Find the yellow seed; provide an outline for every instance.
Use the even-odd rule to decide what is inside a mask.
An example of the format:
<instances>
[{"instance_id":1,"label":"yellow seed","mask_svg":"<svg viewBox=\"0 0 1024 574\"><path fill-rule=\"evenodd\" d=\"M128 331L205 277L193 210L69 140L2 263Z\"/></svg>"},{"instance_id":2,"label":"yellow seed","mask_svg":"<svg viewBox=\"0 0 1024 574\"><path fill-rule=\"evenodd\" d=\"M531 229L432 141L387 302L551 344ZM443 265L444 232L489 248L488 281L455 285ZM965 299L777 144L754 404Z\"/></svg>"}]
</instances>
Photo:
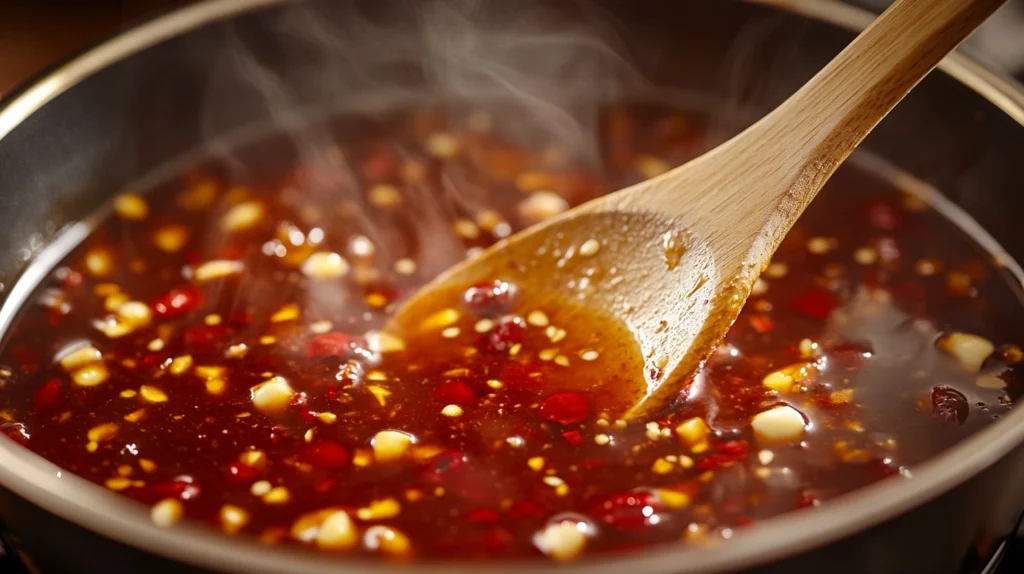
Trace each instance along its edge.
<instances>
[{"instance_id":1,"label":"yellow seed","mask_svg":"<svg viewBox=\"0 0 1024 574\"><path fill-rule=\"evenodd\" d=\"M463 218L459 218L453 224L453 229L456 235L464 239L473 240L478 238L480 234L480 231L477 225L471 220Z\"/></svg>"},{"instance_id":2,"label":"yellow seed","mask_svg":"<svg viewBox=\"0 0 1024 574\"><path fill-rule=\"evenodd\" d=\"M149 473L154 472L157 468L156 463L151 460L147 459L139 459L138 462L139 466L144 472Z\"/></svg>"},{"instance_id":3,"label":"yellow seed","mask_svg":"<svg viewBox=\"0 0 1024 574\"><path fill-rule=\"evenodd\" d=\"M407 555L411 549L411 542L403 533L391 527L380 525L369 527L364 536L364 546L370 550L379 550L391 556L398 557Z\"/></svg>"},{"instance_id":4,"label":"yellow seed","mask_svg":"<svg viewBox=\"0 0 1024 574\"><path fill-rule=\"evenodd\" d=\"M662 475L667 474L673 471L675 467L675 465L664 458L658 458L652 466L652 472Z\"/></svg>"},{"instance_id":5,"label":"yellow seed","mask_svg":"<svg viewBox=\"0 0 1024 574\"><path fill-rule=\"evenodd\" d=\"M92 387L104 383L110 374L104 364L100 363L95 364L88 365L77 370L72 374L72 378L78 386L87 387Z\"/></svg>"},{"instance_id":6,"label":"yellow seed","mask_svg":"<svg viewBox=\"0 0 1024 574\"><path fill-rule=\"evenodd\" d=\"M342 510L336 510L328 514L320 526L316 538L316 545L323 550L341 550L353 548L358 542L358 531L348 514Z\"/></svg>"},{"instance_id":7,"label":"yellow seed","mask_svg":"<svg viewBox=\"0 0 1024 574\"><path fill-rule=\"evenodd\" d=\"M147 413L145 409L138 409L122 417L127 422L132 423L136 423L144 419Z\"/></svg>"},{"instance_id":8,"label":"yellow seed","mask_svg":"<svg viewBox=\"0 0 1024 574\"><path fill-rule=\"evenodd\" d=\"M387 519L398 515L401 509L400 505L393 497L380 500L374 500L366 507L357 510L357 517L361 520L366 521Z\"/></svg>"},{"instance_id":9,"label":"yellow seed","mask_svg":"<svg viewBox=\"0 0 1024 574\"><path fill-rule=\"evenodd\" d=\"M530 312L527 316L527 323L533 326L540 327L545 327L549 325L549 320L546 314L542 311L538 310L535 310Z\"/></svg>"},{"instance_id":10,"label":"yellow seed","mask_svg":"<svg viewBox=\"0 0 1024 574\"><path fill-rule=\"evenodd\" d=\"M290 493L287 488L281 486L273 488L261 497L261 499L265 504L274 505L279 505L288 503L290 500Z\"/></svg>"},{"instance_id":11,"label":"yellow seed","mask_svg":"<svg viewBox=\"0 0 1024 574\"><path fill-rule=\"evenodd\" d=\"M240 454L238 458L238 462L248 467L259 470L263 470L267 464L267 458L265 452L258 450L249 450Z\"/></svg>"},{"instance_id":12,"label":"yellow seed","mask_svg":"<svg viewBox=\"0 0 1024 574\"><path fill-rule=\"evenodd\" d=\"M778 392L788 392L792 387L794 383L794 378L790 375L782 371L774 371L765 376L762 382L764 386L769 388Z\"/></svg>"},{"instance_id":13,"label":"yellow seed","mask_svg":"<svg viewBox=\"0 0 1024 574\"><path fill-rule=\"evenodd\" d=\"M157 387L146 385L142 385L139 390L140 395L143 400L150 403L159 403L166 402L168 399L167 395Z\"/></svg>"},{"instance_id":14,"label":"yellow seed","mask_svg":"<svg viewBox=\"0 0 1024 574\"><path fill-rule=\"evenodd\" d=\"M396 462L403 458L411 445L415 443L415 437L405 432L394 430L385 430L377 433L371 441L374 453L374 457L377 462L386 464Z\"/></svg>"},{"instance_id":15,"label":"yellow seed","mask_svg":"<svg viewBox=\"0 0 1024 574\"><path fill-rule=\"evenodd\" d=\"M299 309L297 305L293 304L286 304L270 316L270 321L276 323L291 321L297 319L299 316Z\"/></svg>"},{"instance_id":16,"label":"yellow seed","mask_svg":"<svg viewBox=\"0 0 1024 574\"><path fill-rule=\"evenodd\" d=\"M450 326L456 322L460 318L461 314L456 310L452 308L446 308L427 317L421 324L421 328L425 330L432 330L439 329Z\"/></svg>"},{"instance_id":17,"label":"yellow seed","mask_svg":"<svg viewBox=\"0 0 1024 574\"><path fill-rule=\"evenodd\" d=\"M536 457L531 457L527 462L528 466L533 470L539 472L544 468L545 462L543 457L538 456Z\"/></svg>"},{"instance_id":18,"label":"yellow seed","mask_svg":"<svg viewBox=\"0 0 1024 574\"><path fill-rule=\"evenodd\" d=\"M394 271L399 274L408 276L415 273L417 267L414 260L407 258L401 258L403 259L396 260L393 266Z\"/></svg>"},{"instance_id":19,"label":"yellow seed","mask_svg":"<svg viewBox=\"0 0 1024 574\"><path fill-rule=\"evenodd\" d=\"M253 483L250 488L250 492L255 496L261 497L265 495L271 491L272 487L271 482L264 480L260 480Z\"/></svg>"},{"instance_id":20,"label":"yellow seed","mask_svg":"<svg viewBox=\"0 0 1024 574\"><path fill-rule=\"evenodd\" d=\"M215 395L219 395L223 393L226 388L226 382L221 379L212 379L205 382L205 387L208 393Z\"/></svg>"},{"instance_id":21,"label":"yellow seed","mask_svg":"<svg viewBox=\"0 0 1024 574\"><path fill-rule=\"evenodd\" d=\"M322 412L317 415L319 420L327 424L332 424L337 421L337 415L333 413L329 412Z\"/></svg>"},{"instance_id":22,"label":"yellow seed","mask_svg":"<svg viewBox=\"0 0 1024 574\"><path fill-rule=\"evenodd\" d=\"M538 354L538 358L543 361L549 361L553 359L558 353L558 349L553 348L541 350Z\"/></svg>"},{"instance_id":23,"label":"yellow seed","mask_svg":"<svg viewBox=\"0 0 1024 574\"><path fill-rule=\"evenodd\" d=\"M222 378L226 371L225 367L220 366L200 365L194 369L196 375L203 379L209 380L212 379Z\"/></svg>"},{"instance_id":24,"label":"yellow seed","mask_svg":"<svg viewBox=\"0 0 1024 574\"><path fill-rule=\"evenodd\" d=\"M174 375L181 375L188 371L193 366L193 359L191 355L181 355L173 359L168 367L169 372Z\"/></svg>"},{"instance_id":25,"label":"yellow seed","mask_svg":"<svg viewBox=\"0 0 1024 574\"><path fill-rule=\"evenodd\" d=\"M388 208L395 207L401 204L402 198L399 190L396 186L389 184L377 184L370 188L368 195L368 200L371 205L381 208Z\"/></svg>"},{"instance_id":26,"label":"yellow seed","mask_svg":"<svg viewBox=\"0 0 1024 574\"><path fill-rule=\"evenodd\" d=\"M381 406L386 406L386 399L391 395L390 391L380 386L376 385L368 385L367 388L373 395L377 400Z\"/></svg>"},{"instance_id":27,"label":"yellow seed","mask_svg":"<svg viewBox=\"0 0 1024 574\"><path fill-rule=\"evenodd\" d=\"M449 327L442 330L441 334L443 338L451 339L458 337L461 331L458 327Z\"/></svg>"},{"instance_id":28,"label":"yellow seed","mask_svg":"<svg viewBox=\"0 0 1024 574\"><path fill-rule=\"evenodd\" d=\"M690 496L684 493L666 489L657 489L657 493L659 497L665 504L668 508L677 509L687 506L690 502Z\"/></svg>"},{"instance_id":29,"label":"yellow seed","mask_svg":"<svg viewBox=\"0 0 1024 574\"><path fill-rule=\"evenodd\" d=\"M425 149L432 155L441 159L451 159L457 156L461 150L461 144L457 137L449 133L440 132L432 134L428 137L425 143Z\"/></svg>"},{"instance_id":30,"label":"yellow seed","mask_svg":"<svg viewBox=\"0 0 1024 574\"><path fill-rule=\"evenodd\" d=\"M239 358L243 358L247 354L248 348L245 344L236 344L230 346L224 353L225 357L230 359Z\"/></svg>"},{"instance_id":31,"label":"yellow seed","mask_svg":"<svg viewBox=\"0 0 1024 574\"><path fill-rule=\"evenodd\" d=\"M85 267L89 274L95 277L107 277L114 269L114 256L107 248L92 248L86 254L84 258Z\"/></svg>"},{"instance_id":32,"label":"yellow seed","mask_svg":"<svg viewBox=\"0 0 1024 574\"><path fill-rule=\"evenodd\" d=\"M167 527L171 526L180 520L184 514L184 509L182 505L178 500L169 498L160 501L151 508L150 516L152 521L157 525L161 527Z\"/></svg>"},{"instance_id":33,"label":"yellow seed","mask_svg":"<svg viewBox=\"0 0 1024 574\"><path fill-rule=\"evenodd\" d=\"M398 352L405 350L405 344L404 340L387 332L371 331L366 334L367 345L371 351L383 353Z\"/></svg>"},{"instance_id":34,"label":"yellow seed","mask_svg":"<svg viewBox=\"0 0 1024 574\"><path fill-rule=\"evenodd\" d=\"M145 327L150 323L152 314L149 306L144 303L137 301L127 301L116 307L116 311L119 317L132 326L138 328Z\"/></svg>"},{"instance_id":35,"label":"yellow seed","mask_svg":"<svg viewBox=\"0 0 1024 574\"><path fill-rule=\"evenodd\" d=\"M570 366L570 362L567 356L562 354L560 354L555 357L554 361L557 365L561 366L566 367Z\"/></svg>"},{"instance_id":36,"label":"yellow seed","mask_svg":"<svg viewBox=\"0 0 1024 574\"><path fill-rule=\"evenodd\" d=\"M245 231L254 227L258 224L265 214L265 209L262 203L255 201L246 201L233 207L225 213L220 222L221 227L224 231L231 232Z\"/></svg>"},{"instance_id":37,"label":"yellow seed","mask_svg":"<svg viewBox=\"0 0 1024 574\"><path fill-rule=\"evenodd\" d=\"M370 451L363 449L357 449L353 455L353 465L361 468L369 466L374 461Z\"/></svg>"},{"instance_id":38,"label":"yellow seed","mask_svg":"<svg viewBox=\"0 0 1024 574\"><path fill-rule=\"evenodd\" d=\"M129 478L119 477L117 478L112 478L105 481L105 485L108 489L116 491L124 490L130 486L131 486L132 482Z\"/></svg>"},{"instance_id":39,"label":"yellow seed","mask_svg":"<svg viewBox=\"0 0 1024 574\"><path fill-rule=\"evenodd\" d=\"M244 265L241 261L225 260L212 260L199 265L194 272L194 279L199 282L204 282L222 278L241 273L244 269Z\"/></svg>"},{"instance_id":40,"label":"yellow seed","mask_svg":"<svg viewBox=\"0 0 1024 574\"><path fill-rule=\"evenodd\" d=\"M98 443L107 441L113 438L117 433L119 429L118 425L114 423L105 423L92 427L87 433L87 437L89 441L96 442Z\"/></svg>"},{"instance_id":41,"label":"yellow seed","mask_svg":"<svg viewBox=\"0 0 1024 574\"><path fill-rule=\"evenodd\" d=\"M463 409L459 405L453 404L448 404L441 410L441 414L448 417L457 417L463 415Z\"/></svg>"},{"instance_id":42,"label":"yellow seed","mask_svg":"<svg viewBox=\"0 0 1024 574\"><path fill-rule=\"evenodd\" d=\"M147 345L147 350L153 352L157 352L161 350L165 347L165 342L161 339L157 338L150 341Z\"/></svg>"},{"instance_id":43,"label":"yellow seed","mask_svg":"<svg viewBox=\"0 0 1024 574\"><path fill-rule=\"evenodd\" d=\"M350 265L340 254L332 252L315 252L308 257L302 266L302 271L304 275L313 279L323 280L336 278L344 276L350 271Z\"/></svg>"},{"instance_id":44,"label":"yellow seed","mask_svg":"<svg viewBox=\"0 0 1024 574\"><path fill-rule=\"evenodd\" d=\"M114 210L118 216L124 219L134 221L139 221L143 220L148 216L149 210L148 206L144 198L134 193L123 193L116 197L113 204Z\"/></svg>"},{"instance_id":45,"label":"yellow seed","mask_svg":"<svg viewBox=\"0 0 1024 574\"><path fill-rule=\"evenodd\" d=\"M221 507L219 515L224 532L230 535L236 534L243 529L249 521L249 515L247 511L237 506L225 504Z\"/></svg>"},{"instance_id":46,"label":"yellow seed","mask_svg":"<svg viewBox=\"0 0 1024 574\"><path fill-rule=\"evenodd\" d=\"M157 229L154 233L152 239L155 246L162 251L169 254L175 253L182 249L188 241L189 237L189 229L181 225L172 224L163 226Z\"/></svg>"},{"instance_id":47,"label":"yellow seed","mask_svg":"<svg viewBox=\"0 0 1024 574\"><path fill-rule=\"evenodd\" d=\"M129 299L128 295L121 292L115 292L105 298L104 303L104 308L108 311L114 312L121 305L127 302Z\"/></svg>"},{"instance_id":48,"label":"yellow seed","mask_svg":"<svg viewBox=\"0 0 1024 574\"><path fill-rule=\"evenodd\" d=\"M58 356L58 361L65 370L69 371L73 371L84 366L102 361L102 355L100 351L94 347L90 346L86 346L78 348L71 352Z\"/></svg>"},{"instance_id":49,"label":"yellow seed","mask_svg":"<svg viewBox=\"0 0 1024 574\"><path fill-rule=\"evenodd\" d=\"M596 360L599 356L599 352L591 349L580 351L579 355L582 360L587 361L591 361Z\"/></svg>"},{"instance_id":50,"label":"yellow seed","mask_svg":"<svg viewBox=\"0 0 1024 574\"><path fill-rule=\"evenodd\" d=\"M474 218L478 226L485 231L491 232L505 220L499 212L491 209L487 209L478 213Z\"/></svg>"},{"instance_id":51,"label":"yellow seed","mask_svg":"<svg viewBox=\"0 0 1024 574\"><path fill-rule=\"evenodd\" d=\"M488 386L489 387L496 390L503 388L503 384L502 381L495 379L490 379L486 381Z\"/></svg>"}]
</instances>

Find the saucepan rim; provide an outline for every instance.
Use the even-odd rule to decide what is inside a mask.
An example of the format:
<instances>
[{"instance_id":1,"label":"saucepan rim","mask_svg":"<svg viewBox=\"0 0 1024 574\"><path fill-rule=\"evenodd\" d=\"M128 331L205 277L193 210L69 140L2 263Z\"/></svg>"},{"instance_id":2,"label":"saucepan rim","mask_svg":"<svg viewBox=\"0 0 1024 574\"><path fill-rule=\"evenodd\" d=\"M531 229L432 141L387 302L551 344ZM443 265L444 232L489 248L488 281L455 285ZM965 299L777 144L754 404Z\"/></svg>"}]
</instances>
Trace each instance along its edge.
<instances>
[{"instance_id":1,"label":"saucepan rim","mask_svg":"<svg viewBox=\"0 0 1024 574\"><path fill-rule=\"evenodd\" d=\"M879 524L943 494L1001 459L1024 441L1024 409L1018 409L915 468L913 479L882 481L839 498L819 508L784 515L752 526L730 540L706 547L658 546L624 556L592 558L564 568L538 560L474 565L427 563L411 567L418 572L535 572L564 572L617 573L625 571L666 572L733 571L807 551ZM213 570L276 573L392 572L388 565L362 560L345 560L293 548L269 548L252 541L228 537L204 526L185 524L168 529L155 527L143 506L65 471L12 441L0 440L0 485L46 511L113 540L173 560ZM295 0L209 0L157 18L126 31L60 64L15 93L0 109L0 141L21 123L60 94L97 72L147 48L208 24ZM1016 82L959 53L949 56L938 66L941 71L968 87L1024 127L1024 90ZM750 3L766 5L853 31L864 29L873 18L869 12L832 0L794 2L787 0L742 0Z\"/></svg>"}]
</instances>

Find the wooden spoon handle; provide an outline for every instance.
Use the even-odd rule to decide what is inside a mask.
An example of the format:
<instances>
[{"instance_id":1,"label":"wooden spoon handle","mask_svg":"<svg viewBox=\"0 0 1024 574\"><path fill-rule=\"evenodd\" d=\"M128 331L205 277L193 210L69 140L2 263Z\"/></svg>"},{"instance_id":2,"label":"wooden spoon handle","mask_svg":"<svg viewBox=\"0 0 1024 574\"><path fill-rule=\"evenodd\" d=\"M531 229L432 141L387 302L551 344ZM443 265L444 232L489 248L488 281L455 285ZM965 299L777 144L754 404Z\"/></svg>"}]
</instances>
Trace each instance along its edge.
<instances>
[{"instance_id":1,"label":"wooden spoon handle","mask_svg":"<svg viewBox=\"0 0 1024 574\"><path fill-rule=\"evenodd\" d=\"M802 194L803 203L809 203L824 181L905 95L1006 0L902 0L895 3L809 82L765 119L756 137L775 140L775 149L788 153L790 168L800 171L800 186L791 191ZM782 137L789 145L778 145ZM785 157L780 157L781 165L786 165ZM794 165L792 159L801 159Z\"/></svg>"},{"instance_id":2,"label":"wooden spoon handle","mask_svg":"<svg viewBox=\"0 0 1024 574\"><path fill-rule=\"evenodd\" d=\"M940 61L1006 0L898 0L812 79L775 110L737 136L694 161L651 181L635 201L692 222L695 231L708 238L727 232L734 244L749 237L756 249L742 257L756 262L769 255L831 174L884 116ZM693 196L678 191L695 188L718 189L694 202Z\"/></svg>"}]
</instances>

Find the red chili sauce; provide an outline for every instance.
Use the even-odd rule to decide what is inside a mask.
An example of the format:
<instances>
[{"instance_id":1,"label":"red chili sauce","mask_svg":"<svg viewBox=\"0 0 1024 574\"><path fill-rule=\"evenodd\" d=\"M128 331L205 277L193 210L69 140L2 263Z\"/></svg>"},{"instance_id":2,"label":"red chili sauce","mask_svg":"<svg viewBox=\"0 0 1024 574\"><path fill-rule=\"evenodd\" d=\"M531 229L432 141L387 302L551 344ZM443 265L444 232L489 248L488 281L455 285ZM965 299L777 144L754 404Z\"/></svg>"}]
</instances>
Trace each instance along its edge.
<instances>
[{"instance_id":1,"label":"red chili sauce","mask_svg":"<svg viewBox=\"0 0 1024 574\"><path fill-rule=\"evenodd\" d=\"M338 147L248 171L229 161L208 160L150 189L128 190L115 198L112 212L45 280L4 338L0 360L0 425L5 435L71 472L150 506L159 525L195 519L232 535L257 537L266 544L302 544L332 552L418 560L502 559L537 556L560 560L660 543L686 543L734 535L736 530L773 516L810 507L882 479L905 480L920 463L1006 412L1019 389L1023 310L1009 274L968 236L926 202L855 166L844 166L787 237L725 341L673 405L653 419L627 423L612 416L621 397L608 389L634 390L641 379L626 328L584 309L530 307L530 294L500 280L476 286L405 334L380 330L401 301L450 264L537 221L688 160L708 146L699 118L656 106L606 110L598 163L553 146L521 146L506 130L516 119L498 114L417 110L339 120L333 125ZM580 252L598 254L603 240L598 236Z\"/></svg>"}]
</instances>

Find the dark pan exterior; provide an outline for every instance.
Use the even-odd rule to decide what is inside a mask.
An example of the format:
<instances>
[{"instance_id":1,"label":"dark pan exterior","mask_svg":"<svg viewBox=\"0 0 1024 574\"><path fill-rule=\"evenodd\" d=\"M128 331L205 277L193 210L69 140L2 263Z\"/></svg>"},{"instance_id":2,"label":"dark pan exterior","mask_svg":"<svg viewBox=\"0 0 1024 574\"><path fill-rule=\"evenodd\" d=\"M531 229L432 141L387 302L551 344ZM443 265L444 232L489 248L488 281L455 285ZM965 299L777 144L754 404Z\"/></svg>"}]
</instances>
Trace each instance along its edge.
<instances>
[{"instance_id":1,"label":"dark pan exterior","mask_svg":"<svg viewBox=\"0 0 1024 574\"><path fill-rule=\"evenodd\" d=\"M85 218L122 186L204 143L268 119L268 102L239 72L238 47L288 86L286 104L297 109L329 105L346 108L398 105L451 96L444 86L432 85L413 55L426 53L407 2L323 2L296 3L271 0L215 0L148 24L60 67L10 99L0 111L0 294L0 333L6 327L21 294L14 280L35 270L25 262L74 222ZM568 572L704 572L719 571L871 573L977 571L1015 527L1024 504L1024 412L1016 412L914 471L913 480L889 480L830 503L751 527L727 543L708 548L654 548L641 553L556 568ZM602 68L600 81L568 87L571 97L615 98L650 92L702 105L713 115L715 133L724 139L785 98L852 38L852 29L865 25L865 14L823 0L783 9L760 3L665 0L639 3L610 1L597 4L568 2L482 2L481 22L494 26L526 13L554 30L599 18L634 61L635 69ZM272 550L189 525L163 531L150 524L145 508L72 476L60 476L58 468L7 441L0 441L0 513L15 542L42 572L147 572L218 571L284 573L381 572L383 565L339 560L295 550ZM921 84L863 145L921 180L935 185L968 213L1015 258L1024 260L1024 238L1019 223L1024 211L1024 99L1018 87L963 58L955 58ZM378 62L381 74L363 74L347 55L364 55L382 40L401 46L411 59ZM315 21L334 43L326 53L313 51L304 25ZM493 565L491 572L556 571L545 562ZM480 568L431 565L409 569L419 572L475 571ZM378 34L360 35L352 26L378 25Z\"/></svg>"}]
</instances>

